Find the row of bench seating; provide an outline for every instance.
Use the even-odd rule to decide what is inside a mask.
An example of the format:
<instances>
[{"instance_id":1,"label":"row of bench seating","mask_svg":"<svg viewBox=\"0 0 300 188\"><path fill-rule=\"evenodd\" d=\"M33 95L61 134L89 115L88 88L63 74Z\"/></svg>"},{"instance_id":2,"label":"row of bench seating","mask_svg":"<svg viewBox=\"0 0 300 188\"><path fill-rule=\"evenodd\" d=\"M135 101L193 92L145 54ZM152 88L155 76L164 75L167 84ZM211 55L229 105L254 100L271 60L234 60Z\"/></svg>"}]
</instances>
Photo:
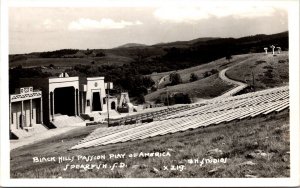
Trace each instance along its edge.
<instances>
[{"instance_id":1,"label":"row of bench seating","mask_svg":"<svg viewBox=\"0 0 300 188\"><path fill-rule=\"evenodd\" d=\"M201 104L192 105L188 110L178 111L178 113L162 118L158 121L147 123L127 125L126 126L122 125L117 127L101 128L97 129L92 133L70 149L78 149L110 144L129 141L137 140L181 131L214 125L235 120L240 120L246 118L252 118L258 115L266 115L273 112L278 112L289 107L289 91L287 86L275 89L269 89L269 90L245 94L240 96L230 97L223 99L206 101Z\"/></svg>"},{"instance_id":2,"label":"row of bench seating","mask_svg":"<svg viewBox=\"0 0 300 188\"><path fill-rule=\"evenodd\" d=\"M140 123L144 123L149 122L147 123L154 121L161 120L161 119L174 114L188 110L198 107L201 105L205 105L203 104L198 104L194 105L185 105L177 107L173 107L156 111L152 112L143 113L135 115L131 115L126 117L114 119L111 119L110 122L109 127L113 127L117 126L135 124Z\"/></svg>"}]
</instances>

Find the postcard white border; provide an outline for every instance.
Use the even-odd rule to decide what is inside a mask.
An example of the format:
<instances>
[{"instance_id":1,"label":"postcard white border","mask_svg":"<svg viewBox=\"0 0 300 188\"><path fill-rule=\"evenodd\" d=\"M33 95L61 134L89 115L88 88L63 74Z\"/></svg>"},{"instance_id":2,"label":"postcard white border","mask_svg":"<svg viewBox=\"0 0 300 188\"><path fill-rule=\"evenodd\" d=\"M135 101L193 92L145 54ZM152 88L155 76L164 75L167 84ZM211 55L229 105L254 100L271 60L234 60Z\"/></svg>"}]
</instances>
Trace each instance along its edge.
<instances>
[{"instance_id":1,"label":"postcard white border","mask_svg":"<svg viewBox=\"0 0 300 188\"><path fill-rule=\"evenodd\" d=\"M33 7L68 7L115 6L133 7L134 6L149 6L168 5L170 0L159 1L159 0L150 1L144 0L116 0L112 1L106 0L47 0L9 0L11 1L1 0L1 7L1 73L0 78L1 84L0 101L1 109L0 113L1 127L1 173L0 178L1 186L11 187L12 186L17 187L21 186L23 187L60 186L64 185L77 187L94 186L104 186L108 187L113 186L130 186L134 187L151 186L206 186L222 187L235 186L257 186L261 187L266 186L300 186L299 159L299 92L299 36L299 0L261 1L254 1L258 4L267 4L274 3L289 7L289 42L290 84L290 108L291 158L291 178L259 178L255 179L237 178L174 178L163 179L161 178L155 179L151 178L141 179L132 178L124 179L106 179L102 178L96 179L10 179L9 152L9 129L7 125L9 124L8 117L8 56L8 7L24 6ZM173 0L172 3L181 4L192 3L197 4L207 2L193 0L185 1ZM233 3L238 1L225 1L215 0L214 3ZM248 3L251 1L243 1L243 3Z\"/></svg>"}]
</instances>

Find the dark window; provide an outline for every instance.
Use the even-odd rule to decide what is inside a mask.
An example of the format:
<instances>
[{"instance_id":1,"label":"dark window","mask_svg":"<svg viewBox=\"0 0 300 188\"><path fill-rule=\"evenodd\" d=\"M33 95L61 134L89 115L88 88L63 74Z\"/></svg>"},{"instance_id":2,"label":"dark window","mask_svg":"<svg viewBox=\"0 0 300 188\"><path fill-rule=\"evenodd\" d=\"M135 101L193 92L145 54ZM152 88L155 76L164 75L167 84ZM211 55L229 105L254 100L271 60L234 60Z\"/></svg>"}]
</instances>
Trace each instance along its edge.
<instances>
[{"instance_id":1,"label":"dark window","mask_svg":"<svg viewBox=\"0 0 300 188\"><path fill-rule=\"evenodd\" d=\"M13 125L14 122L13 113L11 113L11 122Z\"/></svg>"},{"instance_id":2,"label":"dark window","mask_svg":"<svg viewBox=\"0 0 300 188\"><path fill-rule=\"evenodd\" d=\"M106 98L103 98L103 104L106 104Z\"/></svg>"},{"instance_id":3,"label":"dark window","mask_svg":"<svg viewBox=\"0 0 300 188\"><path fill-rule=\"evenodd\" d=\"M87 100L87 106L90 106L90 100Z\"/></svg>"}]
</instances>

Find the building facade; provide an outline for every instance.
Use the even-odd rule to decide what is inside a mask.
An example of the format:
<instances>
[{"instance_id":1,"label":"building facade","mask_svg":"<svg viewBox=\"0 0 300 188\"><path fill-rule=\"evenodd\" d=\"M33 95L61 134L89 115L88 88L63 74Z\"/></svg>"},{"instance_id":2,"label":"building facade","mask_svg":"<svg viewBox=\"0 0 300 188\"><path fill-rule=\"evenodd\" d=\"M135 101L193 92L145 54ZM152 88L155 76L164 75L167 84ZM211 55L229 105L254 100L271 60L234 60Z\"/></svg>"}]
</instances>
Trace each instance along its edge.
<instances>
[{"instance_id":1,"label":"building facade","mask_svg":"<svg viewBox=\"0 0 300 188\"><path fill-rule=\"evenodd\" d=\"M42 92L39 90L33 90L33 87L23 87L16 90L15 94L10 95L9 102L9 113L10 119L9 117L10 125L10 132L14 132L16 133L22 131L32 132L39 124L43 124L43 118L42 114L43 114Z\"/></svg>"},{"instance_id":2,"label":"building facade","mask_svg":"<svg viewBox=\"0 0 300 188\"><path fill-rule=\"evenodd\" d=\"M105 112L109 109L113 109L112 107L116 106L117 101L114 99L109 101L110 104L107 107L106 91L108 84L104 82L104 77L87 77L89 78L69 77L65 72L57 77L45 78L28 78L20 80L20 86L32 86L35 88L39 88L42 94L42 100L41 105L43 106L42 115L43 122L47 125L55 124L56 118L62 115L73 116L79 116L82 114L89 114L97 112ZM111 90L113 87L112 83L109 84Z\"/></svg>"}]
</instances>

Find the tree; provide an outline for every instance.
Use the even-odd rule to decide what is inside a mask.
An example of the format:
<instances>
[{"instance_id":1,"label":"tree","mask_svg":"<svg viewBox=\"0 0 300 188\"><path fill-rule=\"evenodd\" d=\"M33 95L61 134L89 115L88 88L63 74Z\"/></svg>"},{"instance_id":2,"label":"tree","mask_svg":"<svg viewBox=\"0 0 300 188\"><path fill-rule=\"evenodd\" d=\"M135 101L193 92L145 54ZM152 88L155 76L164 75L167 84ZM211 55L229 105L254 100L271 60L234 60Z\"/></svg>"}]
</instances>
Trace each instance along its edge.
<instances>
[{"instance_id":1,"label":"tree","mask_svg":"<svg viewBox=\"0 0 300 188\"><path fill-rule=\"evenodd\" d=\"M143 94L141 94L137 96L137 101L135 101L139 104L144 104L145 103L145 99Z\"/></svg>"},{"instance_id":2,"label":"tree","mask_svg":"<svg viewBox=\"0 0 300 188\"><path fill-rule=\"evenodd\" d=\"M169 79L171 83L170 85L176 85L182 83L182 81L181 76L177 73L172 73L169 75Z\"/></svg>"},{"instance_id":3,"label":"tree","mask_svg":"<svg viewBox=\"0 0 300 188\"><path fill-rule=\"evenodd\" d=\"M209 72L211 72L211 74L215 74L219 72L217 69L213 69Z\"/></svg>"},{"instance_id":4,"label":"tree","mask_svg":"<svg viewBox=\"0 0 300 188\"><path fill-rule=\"evenodd\" d=\"M55 68L56 67L52 64L51 64L47 67L51 68Z\"/></svg>"},{"instance_id":5,"label":"tree","mask_svg":"<svg viewBox=\"0 0 300 188\"><path fill-rule=\"evenodd\" d=\"M191 102L191 100L189 94L185 93L187 94L183 93L178 93L173 96L173 97L175 101L175 104L190 104Z\"/></svg>"},{"instance_id":6,"label":"tree","mask_svg":"<svg viewBox=\"0 0 300 188\"><path fill-rule=\"evenodd\" d=\"M226 58L226 59L229 63L232 58L231 54L229 53L228 53L225 58Z\"/></svg>"},{"instance_id":7,"label":"tree","mask_svg":"<svg viewBox=\"0 0 300 188\"><path fill-rule=\"evenodd\" d=\"M155 83L151 77L147 76L143 76L142 79L142 84L147 88L148 88L152 87Z\"/></svg>"},{"instance_id":8,"label":"tree","mask_svg":"<svg viewBox=\"0 0 300 188\"><path fill-rule=\"evenodd\" d=\"M101 57L105 56L105 53L101 52L97 52L99 53L96 53L96 57Z\"/></svg>"},{"instance_id":9,"label":"tree","mask_svg":"<svg viewBox=\"0 0 300 188\"><path fill-rule=\"evenodd\" d=\"M198 76L194 73L191 73L190 78L190 82L193 82L198 80Z\"/></svg>"}]
</instances>

